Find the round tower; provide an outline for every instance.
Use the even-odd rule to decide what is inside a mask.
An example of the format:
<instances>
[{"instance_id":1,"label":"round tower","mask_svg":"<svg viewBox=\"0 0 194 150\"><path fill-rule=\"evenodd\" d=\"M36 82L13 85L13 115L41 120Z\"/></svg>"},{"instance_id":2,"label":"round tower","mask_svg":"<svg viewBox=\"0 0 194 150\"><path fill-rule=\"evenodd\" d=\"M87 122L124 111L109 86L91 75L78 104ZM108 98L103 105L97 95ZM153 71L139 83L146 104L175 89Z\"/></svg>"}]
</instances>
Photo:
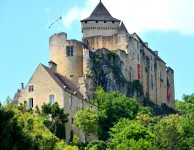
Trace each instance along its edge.
<instances>
[{"instance_id":1,"label":"round tower","mask_svg":"<svg viewBox=\"0 0 194 150\"><path fill-rule=\"evenodd\" d=\"M83 50L81 42L74 40L67 40L67 34L63 32L61 33L56 34L52 35L49 39L50 55L50 60L51 60L57 64L57 68L56 71L62 75L65 76L76 84L77 86L78 82L78 77L82 75L83 73L83 59L82 61L83 54Z\"/></svg>"}]
</instances>

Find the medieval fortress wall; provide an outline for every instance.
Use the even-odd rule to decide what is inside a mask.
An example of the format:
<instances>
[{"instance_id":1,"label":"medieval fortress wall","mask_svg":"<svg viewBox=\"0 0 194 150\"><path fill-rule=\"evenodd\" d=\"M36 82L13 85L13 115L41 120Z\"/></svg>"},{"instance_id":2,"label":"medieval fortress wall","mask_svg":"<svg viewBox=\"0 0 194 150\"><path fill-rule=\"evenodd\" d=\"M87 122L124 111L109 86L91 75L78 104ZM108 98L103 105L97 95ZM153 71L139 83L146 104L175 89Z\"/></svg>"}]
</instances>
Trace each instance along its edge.
<instances>
[{"instance_id":1,"label":"medieval fortress wall","mask_svg":"<svg viewBox=\"0 0 194 150\"><path fill-rule=\"evenodd\" d=\"M82 29L83 37L88 44L75 40L68 40L66 33L53 34L50 38L50 59L57 64L57 72L65 76L72 81L77 86L86 97L88 92L86 87L88 83L86 83L87 73L91 71L88 67L87 60L90 59L89 51L96 51L99 49L105 48L118 54L123 64L121 68L124 78L129 81L139 80L143 87L144 94L152 100L156 104L161 105L163 102L174 109L174 71L170 67L166 67L166 63L159 57L157 51L153 51L149 48L148 43L144 43L138 36L137 33L129 34L123 23L120 23L120 20L115 19L106 12L104 5L100 2L89 18L87 18L81 21L82 25ZM106 15L104 20L102 16L96 17L99 13L94 11L99 11L100 8L101 14L99 15ZM73 51L73 55L69 55L67 51L71 47ZM82 46L86 44L88 46ZM95 17L91 16L94 15Z\"/></svg>"}]
</instances>

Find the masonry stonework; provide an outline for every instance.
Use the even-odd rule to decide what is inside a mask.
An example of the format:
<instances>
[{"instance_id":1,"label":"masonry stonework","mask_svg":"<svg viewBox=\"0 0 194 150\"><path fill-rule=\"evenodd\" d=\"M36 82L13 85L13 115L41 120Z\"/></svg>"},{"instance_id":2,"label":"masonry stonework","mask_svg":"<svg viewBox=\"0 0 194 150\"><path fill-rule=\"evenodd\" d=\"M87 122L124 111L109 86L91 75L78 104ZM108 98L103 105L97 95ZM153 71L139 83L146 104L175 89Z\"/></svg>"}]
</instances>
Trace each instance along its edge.
<instances>
[{"instance_id":1,"label":"masonry stonework","mask_svg":"<svg viewBox=\"0 0 194 150\"><path fill-rule=\"evenodd\" d=\"M49 68L41 64L37 68L32 77L24 89L22 88L21 92L16 93L20 95L18 99L21 103L27 102L27 106L30 106L30 99L33 99L33 109L36 105L41 108L42 104L50 102L49 96L54 94L54 101L58 103L61 108L64 108L64 112L69 113L69 121L66 126L67 142L71 137L72 133L78 135L81 140L84 140L83 134L77 129L73 127L73 118L77 111L82 107L87 107L94 108L97 113L97 107L90 103L90 99L93 99L95 89L100 85L106 88L107 93L112 90L138 99L138 98L143 96L147 97L155 103L155 104L160 106L164 104L172 108L175 108L174 72L172 68L166 66L166 64L159 56L158 51L154 51L150 49L147 42L143 42L139 36L135 33L130 34L125 26L123 22L111 16L111 15L100 0L99 3L92 13L88 18L81 20L83 37L83 41L73 40L69 40L64 32L52 35L49 39L49 49L50 55ZM137 81L142 84L143 92L141 96L137 90L133 90L129 85ZM88 139L97 139L96 135L92 135ZM33 90L29 91L29 86L33 87Z\"/></svg>"}]
</instances>

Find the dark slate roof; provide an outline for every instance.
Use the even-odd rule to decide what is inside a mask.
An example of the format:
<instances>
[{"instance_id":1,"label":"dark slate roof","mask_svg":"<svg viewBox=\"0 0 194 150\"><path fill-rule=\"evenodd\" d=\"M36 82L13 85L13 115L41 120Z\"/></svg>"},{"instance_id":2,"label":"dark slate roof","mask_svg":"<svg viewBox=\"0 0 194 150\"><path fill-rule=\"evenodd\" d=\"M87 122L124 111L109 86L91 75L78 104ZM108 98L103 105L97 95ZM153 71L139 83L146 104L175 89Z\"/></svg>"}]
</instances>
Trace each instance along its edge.
<instances>
[{"instance_id":1,"label":"dark slate roof","mask_svg":"<svg viewBox=\"0 0 194 150\"><path fill-rule=\"evenodd\" d=\"M134 32L135 33L131 34L133 36L131 37L136 36L139 42L145 47L146 47L146 49L156 57L156 59L164 63L165 63L157 54L145 45L145 44L138 35Z\"/></svg>"},{"instance_id":2,"label":"dark slate roof","mask_svg":"<svg viewBox=\"0 0 194 150\"><path fill-rule=\"evenodd\" d=\"M117 19L111 16L111 15L101 1L99 3L89 17L85 19L81 20L81 22L86 21L112 21L119 22L121 21Z\"/></svg>"},{"instance_id":3,"label":"dark slate roof","mask_svg":"<svg viewBox=\"0 0 194 150\"><path fill-rule=\"evenodd\" d=\"M129 33L123 22L124 21L122 21L118 31L119 33L123 32L127 34L129 34Z\"/></svg>"},{"instance_id":4,"label":"dark slate roof","mask_svg":"<svg viewBox=\"0 0 194 150\"><path fill-rule=\"evenodd\" d=\"M61 75L58 73L54 73L47 67L42 64L41 64L49 74L60 87L65 91L71 94L76 96L77 97L83 100L84 100L84 96L82 94L72 82L73 81L71 81L65 77ZM75 93L76 91L76 95ZM67 88L64 88L65 87Z\"/></svg>"}]
</instances>

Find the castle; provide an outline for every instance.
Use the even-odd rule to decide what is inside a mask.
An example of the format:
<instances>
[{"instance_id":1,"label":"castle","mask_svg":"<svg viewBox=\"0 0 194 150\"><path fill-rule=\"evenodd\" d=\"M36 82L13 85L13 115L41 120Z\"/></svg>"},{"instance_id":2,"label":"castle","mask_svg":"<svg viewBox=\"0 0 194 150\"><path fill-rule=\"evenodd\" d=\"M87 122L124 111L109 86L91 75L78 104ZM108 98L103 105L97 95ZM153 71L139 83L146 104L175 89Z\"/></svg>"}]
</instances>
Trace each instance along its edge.
<instances>
[{"instance_id":1,"label":"castle","mask_svg":"<svg viewBox=\"0 0 194 150\"><path fill-rule=\"evenodd\" d=\"M65 32L52 35L49 39L50 47L49 51L50 55L49 67L40 64L37 68L29 82L24 89L23 83L20 90L16 95L15 99L19 100L20 103L26 100L29 107L40 106L44 103L53 103L55 100L69 115L69 123L67 129L67 138L70 138L70 131L73 130L79 137L83 138L81 134L78 130L72 127L73 121L73 116L80 107L93 107L97 110L96 106L92 105L89 100L93 98L97 86L102 86L108 92L113 90L120 93L137 98L137 99L141 97L137 90L132 90L130 87L130 83L137 81L143 86L142 93L156 104L159 105L165 104L171 108L175 108L174 101L174 71L170 67L166 67L166 63L160 58L157 51L152 51L149 47L147 42L143 42L139 36L136 33L130 34L124 24L119 19L113 18L101 1L100 1L89 17L85 19L81 20L83 39L82 41L74 40L68 40Z\"/></svg>"}]
</instances>

